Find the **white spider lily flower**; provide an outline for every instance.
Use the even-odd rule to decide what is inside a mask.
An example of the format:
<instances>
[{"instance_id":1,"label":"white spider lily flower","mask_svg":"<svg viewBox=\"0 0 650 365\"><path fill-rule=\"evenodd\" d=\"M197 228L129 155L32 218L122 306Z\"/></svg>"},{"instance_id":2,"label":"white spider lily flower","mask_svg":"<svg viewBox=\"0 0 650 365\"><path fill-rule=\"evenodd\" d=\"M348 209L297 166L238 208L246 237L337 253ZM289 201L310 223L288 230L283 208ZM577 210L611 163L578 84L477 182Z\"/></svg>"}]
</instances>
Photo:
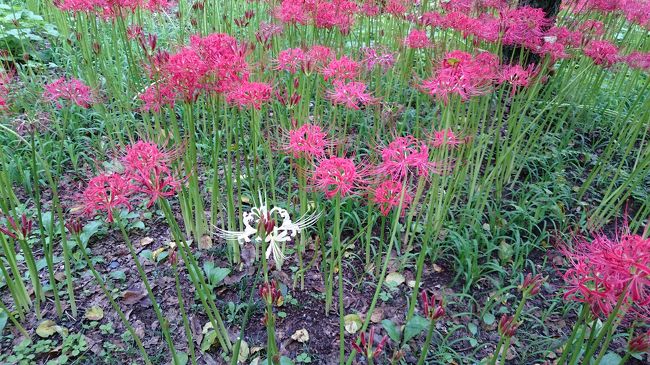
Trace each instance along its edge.
<instances>
[{"instance_id":1,"label":"white spider lily flower","mask_svg":"<svg viewBox=\"0 0 650 365\"><path fill-rule=\"evenodd\" d=\"M293 222L288 211L279 207L274 207L269 209L267 203L260 197L261 206L257 207L253 207L250 211L243 214L244 231L234 231L224 230L217 228L217 234L227 240L237 240L240 245L252 242L257 243L261 243L260 226L264 234L264 240L267 245L265 255L267 259L273 258L278 269L280 269L286 257L283 252L284 247L286 243L291 241L298 233L317 222L321 215L321 212L313 212L302 216L295 222Z\"/></svg>"}]
</instances>

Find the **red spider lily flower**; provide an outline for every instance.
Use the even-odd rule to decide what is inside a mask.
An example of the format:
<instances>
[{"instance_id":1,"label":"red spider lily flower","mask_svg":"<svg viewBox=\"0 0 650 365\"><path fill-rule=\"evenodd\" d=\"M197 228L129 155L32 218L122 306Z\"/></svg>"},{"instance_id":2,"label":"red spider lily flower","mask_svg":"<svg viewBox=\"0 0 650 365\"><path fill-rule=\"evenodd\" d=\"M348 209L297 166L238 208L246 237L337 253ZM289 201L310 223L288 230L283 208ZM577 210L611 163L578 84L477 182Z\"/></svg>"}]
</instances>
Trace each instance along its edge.
<instances>
[{"instance_id":1,"label":"red spider lily flower","mask_svg":"<svg viewBox=\"0 0 650 365\"><path fill-rule=\"evenodd\" d=\"M385 5L384 10L387 14L390 14L399 17L403 17L406 13L411 8L413 1L407 0L388 0Z\"/></svg>"},{"instance_id":2,"label":"red spider lily flower","mask_svg":"<svg viewBox=\"0 0 650 365\"><path fill-rule=\"evenodd\" d=\"M328 65L322 70L322 75L326 81L332 79L339 81L352 80L357 78L360 72L360 68L358 63L356 61L352 60L345 56L342 56L341 58L330 61Z\"/></svg>"},{"instance_id":3,"label":"red spider lily flower","mask_svg":"<svg viewBox=\"0 0 650 365\"><path fill-rule=\"evenodd\" d=\"M381 150L382 163L377 167L377 172L383 174L391 176L392 179L402 181L406 179L412 174L416 174L419 176L426 176L435 169L435 164L429 161L429 151L428 146L411 135L403 137L398 137Z\"/></svg>"},{"instance_id":4,"label":"red spider lily flower","mask_svg":"<svg viewBox=\"0 0 650 365\"><path fill-rule=\"evenodd\" d=\"M467 13L469 14L474 8L475 4L475 0L451 0L449 1L445 1L440 4L441 8L447 12L457 11Z\"/></svg>"},{"instance_id":5,"label":"red spider lily flower","mask_svg":"<svg viewBox=\"0 0 650 365\"><path fill-rule=\"evenodd\" d=\"M272 90L270 85L266 83L254 82L250 82L246 81L235 85L230 91L226 93L226 98L227 102L238 105L241 108L253 108L259 110L261 109L262 104L268 102L271 98L271 92Z\"/></svg>"},{"instance_id":6,"label":"red spider lily flower","mask_svg":"<svg viewBox=\"0 0 650 365\"><path fill-rule=\"evenodd\" d=\"M460 96L461 100L466 101L471 97L484 94L488 92L497 74L498 59L495 55L485 52L481 53L474 57L468 53L460 51L452 51L445 56L440 65L435 72L434 76L424 81L421 85L422 90L432 96L440 99L447 104L450 95L455 94Z\"/></svg>"},{"instance_id":7,"label":"red spider lily flower","mask_svg":"<svg viewBox=\"0 0 650 365\"><path fill-rule=\"evenodd\" d=\"M365 47L361 50L364 56L362 63L367 70L373 70L376 66L380 67L382 71L386 71L391 68L392 68L395 62L395 53L386 53L385 50L379 50L383 53L379 53L376 48Z\"/></svg>"},{"instance_id":8,"label":"red spider lily flower","mask_svg":"<svg viewBox=\"0 0 650 365\"><path fill-rule=\"evenodd\" d=\"M330 100L335 104L344 106L350 109L359 110L361 106L369 105L377 102L378 99L375 98L366 92L367 87L365 83L353 81L345 83L338 80L334 82L334 90L328 90L327 95Z\"/></svg>"},{"instance_id":9,"label":"red spider lily flower","mask_svg":"<svg viewBox=\"0 0 650 365\"><path fill-rule=\"evenodd\" d=\"M307 123L297 128L289 131L289 142L286 151L292 153L295 158L303 157L308 158L320 158L324 156L326 146L330 143L327 139L327 135L319 126Z\"/></svg>"},{"instance_id":10,"label":"red spider lily flower","mask_svg":"<svg viewBox=\"0 0 650 365\"><path fill-rule=\"evenodd\" d=\"M444 130L434 131L432 138L432 145L437 148L443 146L447 146L452 148L464 143L464 141L458 138L458 136L450 129L442 129Z\"/></svg>"},{"instance_id":11,"label":"red spider lily flower","mask_svg":"<svg viewBox=\"0 0 650 365\"><path fill-rule=\"evenodd\" d=\"M311 74L315 70L320 70L324 68L334 57L334 53L332 49L328 47L321 45L312 45L305 54L304 60L302 68L304 73Z\"/></svg>"},{"instance_id":12,"label":"red spider lily flower","mask_svg":"<svg viewBox=\"0 0 650 365\"><path fill-rule=\"evenodd\" d=\"M409 48L416 49L423 49L428 48L432 46L432 44L427 35L426 31L424 30L413 29L404 40L404 44Z\"/></svg>"},{"instance_id":13,"label":"red spider lily flower","mask_svg":"<svg viewBox=\"0 0 650 365\"><path fill-rule=\"evenodd\" d=\"M412 201L412 196L405 190L402 197L403 186L402 182L393 180L386 180L379 184L372 192L372 202L378 205L383 216L387 216L393 208L398 208L402 200L402 204L401 215L403 216L406 210Z\"/></svg>"},{"instance_id":14,"label":"red spider lily flower","mask_svg":"<svg viewBox=\"0 0 650 365\"><path fill-rule=\"evenodd\" d=\"M435 296L428 297L427 293L424 289L420 295L422 303L424 315L432 321L436 321L441 318L445 315L445 310L443 300L441 299L437 301Z\"/></svg>"},{"instance_id":15,"label":"red spider lily flower","mask_svg":"<svg viewBox=\"0 0 650 365\"><path fill-rule=\"evenodd\" d=\"M0 232L11 238L15 239L24 240L28 237L32 230L33 225L33 221L27 219L27 215L23 213L20 218L20 225L10 216L5 217L9 225L4 227L0 227Z\"/></svg>"},{"instance_id":16,"label":"red spider lily flower","mask_svg":"<svg viewBox=\"0 0 650 365\"><path fill-rule=\"evenodd\" d=\"M273 306L282 306L284 299L280 290L279 290L275 281L265 283L261 284L259 288L259 295L264 301L266 303Z\"/></svg>"},{"instance_id":17,"label":"red spider lily flower","mask_svg":"<svg viewBox=\"0 0 650 365\"><path fill-rule=\"evenodd\" d=\"M351 194L353 190L362 179L354 163L351 159L333 156L329 158L322 159L314 170L313 179L317 188L325 193L326 198L330 199L337 195L344 197Z\"/></svg>"},{"instance_id":18,"label":"red spider lily flower","mask_svg":"<svg viewBox=\"0 0 650 365\"><path fill-rule=\"evenodd\" d=\"M159 198L165 198L175 195L180 185L180 181L174 177L167 163L172 159L169 153L161 151L155 143L143 141L139 141L128 147L122 161L125 168L125 175L132 180L135 192L144 193L149 199L147 208L151 207Z\"/></svg>"},{"instance_id":19,"label":"red spider lily flower","mask_svg":"<svg viewBox=\"0 0 650 365\"><path fill-rule=\"evenodd\" d=\"M539 8L535 8L527 6L501 10L500 15L501 28L503 31L503 44L508 45L520 45L531 49L535 49L541 46L542 38L544 34L544 29L551 25L549 19L547 19L543 9Z\"/></svg>"},{"instance_id":20,"label":"red spider lily flower","mask_svg":"<svg viewBox=\"0 0 650 365\"><path fill-rule=\"evenodd\" d=\"M266 47L270 47L270 42L273 36L281 34L283 30L282 26L276 24L264 22L260 22L258 30L255 34L257 41Z\"/></svg>"},{"instance_id":21,"label":"red spider lily flower","mask_svg":"<svg viewBox=\"0 0 650 365\"><path fill-rule=\"evenodd\" d=\"M286 71L294 75L302 65L305 59L305 55L303 50L299 48L294 48L292 49L287 49L280 52L277 59L277 69Z\"/></svg>"},{"instance_id":22,"label":"red spider lily flower","mask_svg":"<svg viewBox=\"0 0 650 365\"><path fill-rule=\"evenodd\" d=\"M94 101L91 88L78 79L73 78L67 81L63 76L53 82L46 85L45 84L43 96L45 100L54 102L58 108L62 108L61 100L65 100L84 108L88 108Z\"/></svg>"},{"instance_id":23,"label":"red spider lily flower","mask_svg":"<svg viewBox=\"0 0 650 365\"><path fill-rule=\"evenodd\" d=\"M525 292L531 295L536 295L540 290L542 285L546 279L540 274L533 276L529 272L525 277L522 283L519 287L520 291Z\"/></svg>"},{"instance_id":24,"label":"red spider lily flower","mask_svg":"<svg viewBox=\"0 0 650 365\"><path fill-rule=\"evenodd\" d=\"M338 0L330 2L324 1L317 2L313 10L312 14L314 21L314 25L318 28L330 29L336 27L344 34L348 33L354 22L354 14L358 11L358 7L356 3L348 0Z\"/></svg>"},{"instance_id":25,"label":"red spider lily flower","mask_svg":"<svg viewBox=\"0 0 650 365\"><path fill-rule=\"evenodd\" d=\"M623 58L624 62L631 68L638 69L644 71L650 71L650 52L633 52Z\"/></svg>"},{"instance_id":26,"label":"red spider lily flower","mask_svg":"<svg viewBox=\"0 0 650 365\"><path fill-rule=\"evenodd\" d=\"M650 332L645 332L636 336L629 340L628 345L628 351L634 354L644 353L650 351Z\"/></svg>"},{"instance_id":27,"label":"red spider lily flower","mask_svg":"<svg viewBox=\"0 0 650 365\"><path fill-rule=\"evenodd\" d=\"M514 96L520 88L528 87L533 78L535 74L535 65L529 65L525 68L518 64L516 65L508 65L503 67L500 72L498 76L497 83L502 84L506 83L512 86L511 95Z\"/></svg>"},{"instance_id":28,"label":"red spider lily flower","mask_svg":"<svg viewBox=\"0 0 650 365\"><path fill-rule=\"evenodd\" d=\"M289 24L299 24L303 25L307 24L308 20L308 12L305 5L306 5L304 0L282 0L279 6L276 7L273 11L274 17L284 23Z\"/></svg>"},{"instance_id":29,"label":"red spider lily flower","mask_svg":"<svg viewBox=\"0 0 650 365\"><path fill-rule=\"evenodd\" d=\"M383 348L388 340L388 336L384 335L379 342L376 348L373 349L374 342L375 336L375 330L373 326L368 333L362 332L359 336L358 341L352 341L351 343L351 347L360 354L366 358L369 359L375 358L381 354Z\"/></svg>"},{"instance_id":30,"label":"red spider lily flower","mask_svg":"<svg viewBox=\"0 0 650 365\"><path fill-rule=\"evenodd\" d=\"M135 188L128 178L121 174L113 173L103 173L91 179L88 184L81 197L84 214L93 215L104 210L107 214L107 220L109 223L114 221L113 210L120 207L131 208L129 197L134 193Z\"/></svg>"},{"instance_id":31,"label":"red spider lily flower","mask_svg":"<svg viewBox=\"0 0 650 365\"><path fill-rule=\"evenodd\" d=\"M152 85L138 96L143 103L141 110L145 111L160 112L163 107L167 106L174 107L177 96L173 89L167 85Z\"/></svg>"},{"instance_id":32,"label":"red spider lily flower","mask_svg":"<svg viewBox=\"0 0 650 365\"><path fill-rule=\"evenodd\" d=\"M9 90L8 86L10 82L11 78L10 74L4 72L0 72L0 111L8 109L7 105L7 101L6 99L8 98Z\"/></svg>"},{"instance_id":33,"label":"red spider lily flower","mask_svg":"<svg viewBox=\"0 0 650 365\"><path fill-rule=\"evenodd\" d=\"M377 0L363 0L359 10L363 14L369 17L373 17L377 16L381 14L381 9L379 5L377 4Z\"/></svg>"},{"instance_id":34,"label":"red spider lily flower","mask_svg":"<svg viewBox=\"0 0 650 365\"><path fill-rule=\"evenodd\" d=\"M643 238L642 236L626 233L612 240L604 235L597 235L591 242L581 238L576 242L575 247L571 249L567 247L562 248L563 255L568 258L569 266L563 277L567 286L564 296L565 299L588 303L594 315L608 316L622 295L625 304L621 310L624 313L630 310L643 312L650 303L650 238Z\"/></svg>"},{"instance_id":35,"label":"red spider lily flower","mask_svg":"<svg viewBox=\"0 0 650 365\"><path fill-rule=\"evenodd\" d=\"M83 229L83 225L80 219L76 218L68 220L65 224L65 226L72 235L76 235L81 233Z\"/></svg>"},{"instance_id":36,"label":"red spider lily flower","mask_svg":"<svg viewBox=\"0 0 650 365\"><path fill-rule=\"evenodd\" d=\"M584 50L584 54L589 57L593 60L595 64L600 65L607 68L612 66L619 61L618 49L615 45L608 41L604 40L596 40L588 43Z\"/></svg>"},{"instance_id":37,"label":"red spider lily flower","mask_svg":"<svg viewBox=\"0 0 650 365\"><path fill-rule=\"evenodd\" d=\"M515 335L520 323L514 321L514 317L506 314L503 314L500 319L498 325L498 330L501 336L509 338Z\"/></svg>"}]
</instances>

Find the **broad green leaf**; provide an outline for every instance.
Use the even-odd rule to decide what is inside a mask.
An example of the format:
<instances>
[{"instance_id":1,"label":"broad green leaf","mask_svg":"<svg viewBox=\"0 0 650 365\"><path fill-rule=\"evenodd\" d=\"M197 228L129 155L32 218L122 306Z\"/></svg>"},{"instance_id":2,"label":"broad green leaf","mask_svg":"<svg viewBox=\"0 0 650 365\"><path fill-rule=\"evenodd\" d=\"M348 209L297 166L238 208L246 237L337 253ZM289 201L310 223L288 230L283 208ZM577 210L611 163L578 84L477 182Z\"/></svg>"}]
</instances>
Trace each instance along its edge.
<instances>
[{"instance_id":1,"label":"broad green leaf","mask_svg":"<svg viewBox=\"0 0 650 365\"><path fill-rule=\"evenodd\" d=\"M405 343L421 333L423 331L429 326L430 322L429 320L423 317L419 316L415 316L406 323L404 331L404 341Z\"/></svg>"},{"instance_id":2,"label":"broad green leaf","mask_svg":"<svg viewBox=\"0 0 650 365\"><path fill-rule=\"evenodd\" d=\"M400 330L397 327L392 321L388 319L385 319L381 322L383 327L386 331L389 337L393 342L398 343L400 342L401 334Z\"/></svg>"}]
</instances>

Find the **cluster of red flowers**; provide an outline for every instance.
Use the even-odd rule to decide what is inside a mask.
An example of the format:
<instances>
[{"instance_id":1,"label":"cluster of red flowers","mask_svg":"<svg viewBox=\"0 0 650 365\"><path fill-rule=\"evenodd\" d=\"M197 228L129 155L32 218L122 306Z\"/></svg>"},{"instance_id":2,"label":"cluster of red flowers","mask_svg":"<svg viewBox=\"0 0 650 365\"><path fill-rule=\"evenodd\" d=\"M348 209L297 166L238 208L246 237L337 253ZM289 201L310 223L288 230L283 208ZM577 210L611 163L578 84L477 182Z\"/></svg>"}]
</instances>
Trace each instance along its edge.
<instances>
[{"instance_id":1,"label":"cluster of red flowers","mask_svg":"<svg viewBox=\"0 0 650 365\"><path fill-rule=\"evenodd\" d=\"M571 1L563 1L563 5L575 12L587 12L594 11L606 14L614 12L622 13L631 22L636 23L645 28L650 29L650 3L646 0L573 0Z\"/></svg>"},{"instance_id":2,"label":"cluster of red flowers","mask_svg":"<svg viewBox=\"0 0 650 365\"><path fill-rule=\"evenodd\" d=\"M343 33L347 33L354 23L355 15L359 9L357 5L354 1L346 0L319 0L315 1L309 0L282 0L278 6L273 11L274 16L280 21L287 24L296 24L305 25L310 23L317 27L326 29L337 28Z\"/></svg>"},{"instance_id":3,"label":"cluster of red flowers","mask_svg":"<svg viewBox=\"0 0 650 365\"><path fill-rule=\"evenodd\" d=\"M44 86L44 92L43 96L45 100L54 102L59 109L64 106L60 103L64 100L84 108L88 108L94 101L93 90L82 81L74 78L67 80L63 77L62 77Z\"/></svg>"},{"instance_id":4,"label":"cluster of red flowers","mask_svg":"<svg viewBox=\"0 0 650 365\"><path fill-rule=\"evenodd\" d=\"M334 156L326 157L326 148L331 145L326 134L319 126L307 123L288 132L288 143L283 149L297 158L303 157L314 161L315 167L311 177L316 189L323 191L328 199L338 196L343 197L354 194L356 190L366 186L365 190L370 194L372 202L378 206L381 213L386 217L392 209L401 206L403 213L413 200L408 188L408 184L413 176L425 177L432 173L439 173L436 162L430 161L429 148L427 144L410 135L396 138L378 151L382 161L376 166L358 169L352 159ZM452 148L462 143L451 129L433 132L431 145L437 148L444 147ZM375 176L375 179L366 179L370 175Z\"/></svg>"},{"instance_id":5,"label":"cluster of red flowers","mask_svg":"<svg viewBox=\"0 0 650 365\"><path fill-rule=\"evenodd\" d=\"M147 207L153 205L158 199L173 196L180 186L180 180L176 179L168 164L171 158L171 153L162 151L155 143L140 141L128 147L121 161L124 168L124 172L104 172L92 178L83 192L81 198L84 213L90 215L103 211L107 213L108 222L114 221L114 208L131 208L132 198L138 195L143 196L148 200Z\"/></svg>"},{"instance_id":6,"label":"cluster of red flowers","mask_svg":"<svg viewBox=\"0 0 650 365\"><path fill-rule=\"evenodd\" d=\"M197 99L201 92L225 94L227 102L240 107L250 107L258 109L271 98L271 86L265 83L250 81L249 66L245 59L249 49L247 45L238 43L236 39L227 34L215 33L204 37L194 35L190 39L190 44L171 55L160 51L153 59L153 64L150 70L150 77L156 81L140 95L140 99L144 102L143 109L157 111L164 105L172 105L179 99L191 103Z\"/></svg>"},{"instance_id":7,"label":"cluster of red flowers","mask_svg":"<svg viewBox=\"0 0 650 365\"><path fill-rule=\"evenodd\" d=\"M138 8L148 10L152 12L164 11L172 7L176 3L172 0L55 0L54 5L60 9L65 11L78 12L94 13L105 18L113 18L125 12L134 12Z\"/></svg>"},{"instance_id":8,"label":"cluster of red flowers","mask_svg":"<svg viewBox=\"0 0 650 365\"><path fill-rule=\"evenodd\" d=\"M565 247L561 252L568 258L570 266L563 276L568 287L563 298L588 304L595 316L608 316L616 306L618 301L622 299L622 313L631 310L647 318L650 301L650 238L644 238L640 235L624 234L622 236L612 239L604 235L598 235L591 242L584 239L579 240L573 248Z\"/></svg>"},{"instance_id":9,"label":"cluster of red flowers","mask_svg":"<svg viewBox=\"0 0 650 365\"><path fill-rule=\"evenodd\" d=\"M463 51L456 50L446 54L441 63L439 64L432 77L423 81L421 85L422 90L430 95L439 99L446 103L448 102L451 95L458 95L464 101L473 96L485 94L490 91L490 88L497 77L499 69L499 60L497 56L488 52L483 52L475 56Z\"/></svg>"},{"instance_id":10,"label":"cluster of red flowers","mask_svg":"<svg viewBox=\"0 0 650 365\"><path fill-rule=\"evenodd\" d=\"M9 90L8 86L10 82L11 78L10 75L4 72L0 72L0 111L5 110L8 108L7 101Z\"/></svg>"}]
</instances>

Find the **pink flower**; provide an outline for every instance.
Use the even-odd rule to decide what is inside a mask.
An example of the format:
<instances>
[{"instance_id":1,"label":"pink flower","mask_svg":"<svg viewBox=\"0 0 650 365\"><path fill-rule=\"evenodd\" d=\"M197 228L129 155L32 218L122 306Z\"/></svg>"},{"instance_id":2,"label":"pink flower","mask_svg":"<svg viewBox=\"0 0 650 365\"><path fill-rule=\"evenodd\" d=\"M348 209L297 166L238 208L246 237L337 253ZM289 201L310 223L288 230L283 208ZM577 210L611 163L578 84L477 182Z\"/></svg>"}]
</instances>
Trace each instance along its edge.
<instances>
[{"instance_id":1,"label":"pink flower","mask_svg":"<svg viewBox=\"0 0 650 365\"><path fill-rule=\"evenodd\" d=\"M93 178L89 181L88 185L82 194L81 200L84 214L93 215L104 210L107 214L107 222L113 222L113 210L122 207L129 209L132 207L129 200L130 195L135 191L135 187L131 183L128 178L120 174L114 173L103 173Z\"/></svg>"},{"instance_id":2,"label":"pink flower","mask_svg":"<svg viewBox=\"0 0 650 365\"><path fill-rule=\"evenodd\" d=\"M326 198L330 199L337 195L344 197L350 195L355 187L361 180L361 176L357 171L355 164L351 159L333 156L333 157L321 159L313 174L313 179L317 188L325 193Z\"/></svg>"},{"instance_id":3,"label":"pink flower","mask_svg":"<svg viewBox=\"0 0 650 365\"><path fill-rule=\"evenodd\" d=\"M498 59L495 55L485 52L481 53L473 58L471 54L457 50L448 53L442 61L440 65L436 70L433 77L425 80L421 85L422 90L432 96L441 99L444 103L448 102L450 95L457 94L463 102L474 96L483 94L489 91L497 74L498 64Z\"/></svg>"},{"instance_id":4,"label":"pink flower","mask_svg":"<svg viewBox=\"0 0 650 365\"><path fill-rule=\"evenodd\" d=\"M58 108L62 108L61 100L65 100L84 108L88 108L94 101L92 94L92 90L80 80L74 78L67 80L63 77L62 77L49 84L45 85L45 88L43 96L45 100L54 102Z\"/></svg>"},{"instance_id":5,"label":"pink flower","mask_svg":"<svg viewBox=\"0 0 650 365\"><path fill-rule=\"evenodd\" d=\"M621 296L625 297L622 312L626 313L629 308L642 312L647 311L647 307L650 303L650 238L643 238L643 236L626 233L612 240L604 235L598 235L590 242L584 239L577 240L573 248L566 247L562 248L562 254L569 260L569 268L563 276L568 287L563 298L589 304L594 315L603 316L609 315Z\"/></svg>"},{"instance_id":6,"label":"pink flower","mask_svg":"<svg viewBox=\"0 0 650 365\"><path fill-rule=\"evenodd\" d=\"M292 74L295 74L305 60L305 56L303 50L299 48L293 48L284 50L279 53L277 61L277 69L287 71Z\"/></svg>"},{"instance_id":7,"label":"pink flower","mask_svg":"<svg viewBox=\"0 0 650 365\"><path fill-rule=\"evenodd\" d=\"M619 62L618 49L615 45L608 41L604 40L596 40L588 43L584 49L584 53L593 60L595 64L600 65L604 67L611 67L614 63Z\"/></svg>"},{"instance_id":8,"label":"pink flower","mask_svg":"<svg viewBox=\"0 0 650 365\"><path fill-rule=\"evenodd\" d=\"M276 24L264 22L260 22L259 29L255 34L257 41L266 46L270 46L270 41L272 37L276 35L281 34L283 30L282 26Z\"/></svg>"},{"instance_id":9,"label":"pink flower","mask_svg":"<svg viewBox=\"0 0 650 365\"><path fill-rule=\"evenodd\" d=\"M535 8L527 6L503 10L500 15L501 21L501 27L503 30L503 44L508 45L520 45L531 49L535 49L541 46L542 38L544 34L544 28L549 25L549 21L545 16L544 10L540 8Z\"/></svg>"},{"instance_id":10,"label":"pink flower","mask_svg":"<svg viewBox=\"0 0 650 365\"><path fill-rule=\"evenodd\" d=\"M9 90L8 86L11 80L11 78L9 74L2 72L0 72L0 111L5 110L8 108L6 99L8 98Z\"/></svg>"},{"instance_id":11,"label":"pink flower","mask_svg":"<svg viewBox=\"0 0 650 365\"><path fill-rule=\"evenodd\" d=\"M318 70L325 67L334 57L334 53L331 48L325 46L319 45L313 45L307 51L304 58L303 71L310 74L314 70Z\"/></svg>"},{"instance_id":12,"label":"pink flower","mask_svg":"<svg viewBox=\"0 0 650 365\"><path fill-rule=\"evenodd\" d=\"M147 111L152 111L158 113L166 105L173 107L177 96L172 89L167 85L152 85L146 89L143 93L138 96L143 103L142 110Z\"/></svg>"},{"instance_id":13,"label":"pink flower","mask_svg":"<svg viewBox=\"0 0 650 365\"><path fill-rule=\"evenodd\" d=\"M463 143L451 129L443 129L445 130L434 131L433 136L433 146L437 148L443 146L455 147Z\"/></svg>"},{"instance_id":14,"label":"pink flower","mask_svg":"<svg viewBox=\"0 0 650 365\"><path fill-rule=\"evenodd\" d=\"M342 58L332 60L322 71L323 76L326 81L331 79L340 80L338 81L352 80L358 77L360 70L359 66L357 62L352 60L345 56L340 57Z\"/></svg>"},{"instance_id":15,"label":"pink flower","mask_svg":"<svg viewBox=\"0 0 650 365\"><path fill-rule=\"evenodd\" d=\"M423 30L413 29L408 35L404 41L405 45L410 48L415 49L422 49L431 47L431 43L425 31Z\"/></svg>"},{"instance_id":16,"label":"pink flower","mask_svg":"<svg viewBox=\"0 0 650 365\"><path fill-rule=\"evenodd\" d=\"M334 104L343 105L350 109L359 110L361 105L362 106L368 105L376 102L378 100L366 92L366 84L362 82L351 82L345 83L337 80L334 84L334 90L328 91L328 97Z\"/></svg>"},{"instance_id":17,"label":"pink flower","mask_svg":"<svg viewBox=\"0 0 650 365\"><path fill-rule=\"evenodd\" d=\"M126 153L122 160L125 170L125 176L133 181L135 191L145 194L149 199L147 207L151 206L160 198L164 198L174 196L180 186L180 181L174 177L168 164L171 157L169 153L161 151L155 143L143 141L139 141L127 148Z\"/></svg>"},{"instance_id":18,"label":"pink flower","mask_svg":"<svg viewBox=\"0 0 650 365\"><path fill-rule=\"evenodd\" d=\"M289 143L287 149L287 151L291 152L295 158L303 157L310 158L319 158L323 156L325 152L325 148L329 143L326 138L326 134L319 126L307 123L298 128L289 131Z\"/></svg>"},{"instance_id":19,"label":"pink flower","mask_svg":"<svg viewBox=\"0 0 650 365\"><path fill-rule=\"evenodd\" d=\"M256 82L250 82L246 81L234 86L233 89L226 94L226 98L227 102L238 105L241 108L254 108L258 110L261 109L262 104L269 101L271 97L271 87L269 84Z\"/></svg>"},{"instance_id":20,"label":"pink flower","mask_svg":"<svg viewBox=\"0 0 650 365\"><path fill-rule=\"evenodd\" d=\"M633 52L627 56L623 58L627 65L631 68L647 71L650 71L650 52Z\"/></svg>"},{"instance_id":21,"label":"pink flower","mask_svg":"<svg viewBox=\"0 0 650 365\"><path fill-rule=\"evenodd\" d=\"M273 13L275 17L279 20L284 23L291 24L307 24L308 18L308 14L305 7L305 0L282 0L280 4L274 9Z\"/></svg>"},{"instance_id":22,"label":"pink flower","mask_svg":"<svg viewBox=\"0 0 650 365\"><path fill-rule=\"evenodd\" d=\"M397 208L400 204L400 200L402 200L402 204L401 215L403 215L413 199L411 195L406 190L402 199L403 184L399 181L391 180L386 180L379 184L372 192L372 199L373 203L378 205L382 215L387 216L393 208Z\"/></svg>"},{"instance_id":23,"label":"pink flower","mask_svg":"<svg viewBox=\"0 0 650 365\"><path fill-rule=\"evenodd\" d=\"M429 151L427 145L421 142L411 135L403 137L399 137L393 140L388 146L384 147L381 151L382 162L377 168L377 172L391 176L392 179L402 181L408 178L412 174L416 174L419 176L425 176L429 174L435 166L429 159Z\"/></svg>"},{"instance_id":24,"label":"pink flower","mask_svg":"<svg viewBox=\"0 0 650 365\"><path fill-rule=\"evenodd\" d=\"M379 66L383 71L387 71L388 69L392 68L395 62L395 53L378 53L378 50L374 48L368 48L366 47L361 50L364 56L362 62L364 66L367 70L371 70L375 68L375 66Z\"/></svg>"},{"instance_id":25,"label":"pink flower","mask_svg":"<svg viewBox=\"0 0 650 365\"><path fill-rule=\"evenodd\" d=\"M530 65L526 68L524 68L520 65L508 65L503 67L498 77L497 83L501 84L505 83L511 85L512 89L511 94L513 97L519 89L522 88L528 87L535 72L535 65Z\"/></svg>"}]
</instances>

